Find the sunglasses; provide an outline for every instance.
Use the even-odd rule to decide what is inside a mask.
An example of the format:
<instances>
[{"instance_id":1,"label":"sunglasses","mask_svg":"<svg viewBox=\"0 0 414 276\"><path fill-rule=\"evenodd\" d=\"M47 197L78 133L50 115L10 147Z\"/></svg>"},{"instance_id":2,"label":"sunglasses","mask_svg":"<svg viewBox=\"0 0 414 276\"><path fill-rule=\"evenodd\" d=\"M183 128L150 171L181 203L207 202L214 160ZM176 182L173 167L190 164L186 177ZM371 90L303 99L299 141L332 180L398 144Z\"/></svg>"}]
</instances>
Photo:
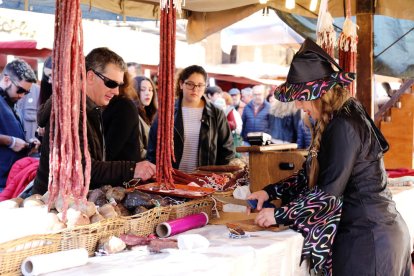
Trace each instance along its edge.
<instances>
[{"instance_id":1,"label":"sunglasses","mask_svg":"<svg viewBox=\"0 0 414 276\"><path fill-rule=\"evenodd\" d=\"M108 78L102 74L93 69L91 69L98 77L102 79L106 87L113 89L123 85L123 83L119 83L115 81Z\"/></svg>"},{"instance_id":2,"label":"sunglasses","mask_svg":"<svg viewBox=\"0 0 414 276\"><path fill-rule=\"evenodd\" d=\"M11 79L10 80L12 83L17 89L16 93L18 94L22 94L26 95L30 93L31 92L18 85Z\"/></svg>"}]
</instances>

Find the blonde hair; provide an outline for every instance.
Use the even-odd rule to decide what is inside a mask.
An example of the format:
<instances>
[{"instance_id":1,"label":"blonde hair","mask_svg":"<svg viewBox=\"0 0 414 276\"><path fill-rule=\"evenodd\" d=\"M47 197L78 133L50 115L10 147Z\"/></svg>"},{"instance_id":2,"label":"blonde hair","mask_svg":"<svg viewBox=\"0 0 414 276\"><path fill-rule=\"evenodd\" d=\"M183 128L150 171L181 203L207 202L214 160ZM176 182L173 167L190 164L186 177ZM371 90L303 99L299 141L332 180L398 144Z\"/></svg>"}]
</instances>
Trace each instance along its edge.
<instances>
[{"instance_id":1,"label":"blonde hair","mask_svg":"<svg viewBox=\"0 0 414 276\"><path fill-rule=\"evenodd\" d=\"M224 92L222 93L222 97L223 97L225 101L227 106L229 106L233 105L233 100L230 94L226 92Z\"/></svg>"},{"instance_id":2,"label":"blonde hair","mask_svg":"<svg viewBox=\"0 0 414 276\"><path fill-rule=\"evenodd\" d=\"M315 124L314 133L312 133L312 141L309 154L312 156L311 165L309 175L309 182L308 186L311 188L315 186L318 178L319 172L319 163L317 157L320 147L321 139L324 132L327 126L331 120L334 112L338 111L349 98L350 94L348 90L337 84L336 86L323 95L322 97L314 101L314 107L320 110L320 117Z\"/></svg>"}]
</instances>

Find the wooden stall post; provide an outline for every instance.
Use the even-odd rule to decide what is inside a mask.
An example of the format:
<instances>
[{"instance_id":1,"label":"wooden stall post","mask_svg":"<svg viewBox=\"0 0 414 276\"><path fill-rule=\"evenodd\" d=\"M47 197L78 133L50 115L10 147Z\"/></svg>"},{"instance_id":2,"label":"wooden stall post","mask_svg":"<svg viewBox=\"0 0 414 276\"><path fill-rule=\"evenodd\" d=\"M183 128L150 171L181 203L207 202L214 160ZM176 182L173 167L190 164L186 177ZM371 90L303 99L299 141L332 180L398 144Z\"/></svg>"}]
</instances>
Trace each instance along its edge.
<instances>
[{"instance_id":1,"label":"wooden stall post","mask_svg":"<svg viewBox=\"0 0 414 276\"><path fill-rule=\"evenodd\" d=\"M359 27L359 35L357 61L357 87L356 96L363 105L368 113L372 118L374 117L373 76L373 34L374 3L374 0L360 0L356 2L356 20Z\"/></svg>"}]
</instances>

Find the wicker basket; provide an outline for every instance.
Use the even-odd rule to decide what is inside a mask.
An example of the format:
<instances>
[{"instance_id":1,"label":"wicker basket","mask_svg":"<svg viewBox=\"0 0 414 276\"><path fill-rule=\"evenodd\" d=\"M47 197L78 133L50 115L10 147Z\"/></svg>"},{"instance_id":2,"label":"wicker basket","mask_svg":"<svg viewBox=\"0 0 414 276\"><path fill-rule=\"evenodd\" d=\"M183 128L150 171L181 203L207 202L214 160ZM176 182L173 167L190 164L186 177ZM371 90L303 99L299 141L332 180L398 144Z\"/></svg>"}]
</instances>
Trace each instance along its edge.
<instances>
[{"instance_id":1,"label":"wicker basket","mask_svg":"<svg viewBox=\"0 0 414 276\"><path fill-rule=\"evenodd\" d=\"M212 217L212 211L214 203L214 201L209 197L199 199L172 206L169 218L169 220L173 219L180 218L190 215L195 214L202 212L205 212L208 216L210 220Z\"/></svg>"},{"instance_id":2,"label":"wicker basket","mask_svg":"<svg viewBox=\"0 0 414 276\"><path fill-rule=\"evenodd\" d=\"M155 233L155 228L158 224L166 221L169 219L171 208L169 207L157 207L152 209L145 212L128 217L125 217L125 222L124 233L128 233L140 236L146 236L150 234Z\"/></svg>"},{"instance_id":3,"label":"wicker basket","mask_svg":"<svg viewBox=\"0 0 414 276\"><path fill-rule=\"evenodd\" d=\"M34 235L17 239L0 244L0 275L21 275L20 269L21 265L25 258L36 255L43 254L47 254L57 252L60 250L61 238L60 234L47 234L43 235Z\"/></svg>"},{"instance_id":4,"label":"wicker basket","mask_svg":"<svg viewBox=\"0 0 414 276\"><path fill-rule=\"evenodd\" d=\"M217 191L214 193L213 194L213 199L215 195L223 197L233 197L233 189L225 191ZM217 200L216 201L216 207L218 211L222 211L223 209L223 203Z\"/></svg>"},{"instance_id":5,"label":"wicker basket","mask_svg":"<svg viewBox=\"0 0 414 276\"><path fill-rule=\"evenodd\" d=\"M70 229L64 229L61 233L61 250L67 250L81 248L86 248L89 254L89 256L93 256L99 241L102 238L108 237L113 235L118 236L125 231L124 230L126 219L117 217L119 218L112 218L103 220L99 222L87 225L77 227Z\"/></svg>"}]
</instances>

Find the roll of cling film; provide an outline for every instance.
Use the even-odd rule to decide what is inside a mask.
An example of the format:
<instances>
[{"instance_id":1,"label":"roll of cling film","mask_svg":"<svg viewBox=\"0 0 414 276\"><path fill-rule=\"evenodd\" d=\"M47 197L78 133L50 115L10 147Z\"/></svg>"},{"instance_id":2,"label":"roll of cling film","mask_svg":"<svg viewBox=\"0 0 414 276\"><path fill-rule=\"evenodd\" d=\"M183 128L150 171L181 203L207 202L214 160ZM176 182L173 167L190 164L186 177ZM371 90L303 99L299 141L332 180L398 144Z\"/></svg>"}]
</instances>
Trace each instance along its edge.
<instances>
[{"instance_id":1,"label":"roll of cling film","mask_svg":"<svg viewBox=\"0 0 414 276\"><path fill-rule=\"evenodd\" d=\"M161 223L157 225L156 229L156 233L159 237L163 238L175 235L186 231L204 226L208 223L208 215L204 212L199 213L191 215Z\"/></svg>"}]
</instances>

